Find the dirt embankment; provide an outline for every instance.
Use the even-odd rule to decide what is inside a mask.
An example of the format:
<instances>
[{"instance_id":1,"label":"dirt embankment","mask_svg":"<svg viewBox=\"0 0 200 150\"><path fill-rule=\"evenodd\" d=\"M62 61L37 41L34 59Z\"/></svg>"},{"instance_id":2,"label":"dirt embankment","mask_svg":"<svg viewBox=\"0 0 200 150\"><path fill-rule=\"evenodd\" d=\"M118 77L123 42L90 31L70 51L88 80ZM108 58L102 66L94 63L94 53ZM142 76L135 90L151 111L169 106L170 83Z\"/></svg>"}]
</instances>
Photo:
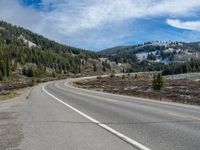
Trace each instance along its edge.
<instances>
[{"instance_id":1,"label":"dirt embankment","mask_svg":"<svg viewBox=\"0 0 200 150\"><path fill-rule=\"evenodd\" d=\"M4 83L0 84L0 95L2 91L12 90L22 88L33 86L34 83L31 81L27 82L17 83Z\"/></svg>"},{"instance_id":2,"label":"dirt embankment","mask_svg":"<svg viewBox=\"0 0 200 150\"><path fill-rule=\"evenodd\" d=\"M152 74L140 74L136 76L132 76L114 77L100 78L89 80L79 81L75 83L74 84L79 87L89 89L95 89L93 90L108 92L118 94L134 96L147 98L165 101L170 101L182 103L193 104L200 105L200 83L199 81L195 81L184 79L165 80L165 85L164 89L160 92L158 91L154 91L152 88Z\"/></svg>"},{"instance_id":3,"label":"dirt embankment","mask_svg":"<svg viewBox=\"0 0 200 150\"><path fill-rule=\"evenodd\" d=\"M33 86L34 84L34 83L30 81L28 82L18 82L14 83L16 82L10 83L12 82L8 83L1 83L0 86L0 101L3 100L9 99L15 97L17 95L21 95L19 94L23 93L23 89L25 89L25 88Z\"/></svg>"}]
</instances>

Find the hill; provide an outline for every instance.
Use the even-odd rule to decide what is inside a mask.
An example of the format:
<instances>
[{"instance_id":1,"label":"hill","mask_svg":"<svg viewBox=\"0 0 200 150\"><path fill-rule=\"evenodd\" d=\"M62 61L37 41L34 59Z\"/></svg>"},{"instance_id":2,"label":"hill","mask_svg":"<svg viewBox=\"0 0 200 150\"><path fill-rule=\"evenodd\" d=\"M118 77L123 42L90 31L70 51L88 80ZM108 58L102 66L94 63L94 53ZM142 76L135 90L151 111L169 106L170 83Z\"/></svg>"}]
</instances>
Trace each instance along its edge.
<instances>
[{"instance_id":1,"label":"hill","mask_svg":"<svg viewBox=\"0 0 200 150\"><path fill-rule=\"evenodd\" d=\"M191 59L192 58L198 58L200 55L200 42L190 43L177 42L169 41L158 41L154 42L147 42L143 44L131 46L120 46L107 49L103 50L99 52L98 53L107 57L112 60L116 60L119 62L123 62L128 60L132 62L136 62L136 58L140 61L146 60L150 60L156 62L170 63L171 61L174 62L178 62L182 61L183 62Z\"/></svg>"},{"instance_id":2,"label":"hill","mask_svg":"<svg viewBox=\"0 0 200 150\"><path fill-rule=\"evenodd\" d=\"M200 42L189 43L169 41L161 41L147 42L143 44L128 46L120 46L103 50L97 53L82 49L73 47L58 43L54 41L32 32L29 30L1 21L0 22L0 80L29 77L35 77L39 78L44 77L52 77L69 74L79 74L84 76L89 75L96 75L114 72L124 72L147 71L161 71L165 74L174 74L200 71Z\"/></svg>"},{"instance_id":3,"label":"hill","mask_svg":"<svg viewBox=\"0 0 200 150\"><path fill-rule=\"evenodd\" d=\"M200 51L200 42L187 43L174 41L156 41L152 42L147 42L143 44L136 45L130 46L120 46L103 50L99 52L98 53L104 57L111 61L115 61L117 64L120 63L128 63L132 65L132 69L127 71L129 72L136 71L154 71L154 70L158 71L162 71L167 74L182 73L198 71L200 71L199 67ZM186 67L188 69L185 69L185 65ZM173 71L177 69L178 71Z\"/></svg>"},{"instance_id":4,"label":"hill","mask_svg":"<svg viewBox=\"0 0 200 150\"><path fill-rule=\"evenodd\" d=\"M86 65L90 64L91 60L98 60L98 56L96 53L82 49L64 45L48 39L42 36L21 27L15 26L0 20L0 80L7 78L12 78L14 74L18 76L37 77L55 76L58 74L63 74L74 73L72 74L84 73L84 69ZM96 68L96 70L91 68L87 73L95 72L97 69L102 70L104 66L100 65L101 68ZM96 64L97 61L93 61L94 64L91 64L91 66Z\"/></svg>"}]
</instances>

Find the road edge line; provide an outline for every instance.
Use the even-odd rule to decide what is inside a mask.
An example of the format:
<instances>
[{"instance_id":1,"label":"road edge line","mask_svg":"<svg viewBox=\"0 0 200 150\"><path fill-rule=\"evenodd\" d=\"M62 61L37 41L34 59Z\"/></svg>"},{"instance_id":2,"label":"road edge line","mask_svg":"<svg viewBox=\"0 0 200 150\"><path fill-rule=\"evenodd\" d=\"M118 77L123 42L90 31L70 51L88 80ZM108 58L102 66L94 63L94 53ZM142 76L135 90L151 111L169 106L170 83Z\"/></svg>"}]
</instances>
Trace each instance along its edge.
<instances>
[{"instance_id":1,"label":"road edge line","mask_svg":"<svg viewBox=\"0 0 200 150\"><path fill-rule=\"evenodd\" d=\"M96 124L100 127L108 131L114 135L118 137L129 144L136 148L140 150L152 150L134 140L119 132L113 129L105 124L100 123L99 121L93 118L82 112L70 105L64 102L52 94L47 91L44 86L43 84L42 89L45 93L53 98L62 104L63 104L68 107L82 116L86 118L92 122Z\"/></svg>"},{"instance_id":2,"label":"road edge line","mask_svg":"<svg viewBox=\"0 0 200 150\"><path fill-rule=\"evenodd\" d=\"M172 102L168 101L160 101L158 100L145 98L133 96L123 95L111 93L107 92L97 91L89 89L79 88L81 87L76 87L70 84L67 84L72 82L74 81L69 81L71 82L64 82L64 84L65 86L70 88L77 89L87 92L90 92L94 94L96 93L99 94L111 95L109 96L113 95L114 96L119 96L124 98L128 98L132 100L140 100L146 102L150 102L158 104L161 104L173 106L183 107L187 109L188 108L192 108L199 109L199 106L197 105L193 105L181 103ZM194 110L192 110L196 112L198 111Z\"/></svg>"}]
</instances>

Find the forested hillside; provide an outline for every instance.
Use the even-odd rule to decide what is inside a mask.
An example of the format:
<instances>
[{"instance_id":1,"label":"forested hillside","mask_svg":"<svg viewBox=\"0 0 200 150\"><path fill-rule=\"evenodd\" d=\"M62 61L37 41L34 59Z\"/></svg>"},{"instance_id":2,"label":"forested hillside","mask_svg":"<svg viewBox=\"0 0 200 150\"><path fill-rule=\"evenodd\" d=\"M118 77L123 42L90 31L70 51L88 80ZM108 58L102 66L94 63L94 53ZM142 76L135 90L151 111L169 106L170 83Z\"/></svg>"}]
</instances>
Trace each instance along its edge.
<instances>
[{"instance_id":1,"label":"forested hillside","mask_svg":"<svg viewBox=\"0 0 200 150\"><path fill-rule=\"evenodd\" d=\"M112 60L123 63L129 61L129 62L133 62L147 60L157 62L170 63L171 61L176 62L183 62L191 59L192 58L198 58L199 55L200 57L200 44L199 42L193 43L186 43L174 41L157 41L153 42L147 42L143 44L136 45L130 46L120 46L107 49L101 51L98 53L107 57L111 60Z\"/></svg>"},{"instance_id":2,"label":"forested hillside","mask_svg":"<svg viewBox=\"0 0 200 150\"><path fill-rule=\"evenodd\" d=\"M95 53L81 49L76 48L64 45L58 43L43 37L43 36L33 33L30 31L20 27L14 26L5 22L0 21L0 80L10 77L13 73L18 74L24 75L30 77L55 76L55 74L77 73L81 73L81 66L86 63L88 59L98 59L98 57Z\"/></svg>"},{"instance_id":3,"label":"forested hillside","mask_svg":"<svg viewBox=\"0 0 200 150\"><path fill-rule=\"evenodd\" d=\"M111 61L113 61L117 63L115 64L122 63L127 63L131 64L132 67L127 70L122 70L126 72L141 71L162 71L164 75L174 74L178 74L192 72L200 72L200 42L188 43L179 42L175 41L156 41L154 42L147 42L143 44L136 45L130 46L122 46L111 48L104 50L100 51L99 53Z\"/></svg>"},{"instance_id":4,"label":"forested hillside","mask_svg":"<svg viewBox=\"0 0 200 150\"><path fill-rule=\"evenodd\" d=\"M175 74L191 72L200 72L200 42L192 43L188 43L168 41L163 41L149 42L142 44L130 46L120 46L104 50L98 53L87 51L86 50L64 45L48 39L42 36L20 27L15 26L0 20L0 80L7 79L11 79L13 75L23 77L54 77L58 75L62 75L71 73L76 74L88 75L101 74L113 72L124 72L147 71L161 71L165 74Z\"/></svg>"}]
</instances>

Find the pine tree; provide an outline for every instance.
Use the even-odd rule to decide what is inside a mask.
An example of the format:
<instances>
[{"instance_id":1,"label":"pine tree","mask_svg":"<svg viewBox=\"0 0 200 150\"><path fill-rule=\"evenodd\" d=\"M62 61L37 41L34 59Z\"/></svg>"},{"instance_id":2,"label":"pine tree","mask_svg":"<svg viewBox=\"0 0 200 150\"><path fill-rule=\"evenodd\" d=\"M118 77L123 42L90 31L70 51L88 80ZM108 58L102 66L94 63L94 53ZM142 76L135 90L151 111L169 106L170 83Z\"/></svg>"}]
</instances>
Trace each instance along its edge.
<instances>
[{"instance_id":1,"label":"pine tree","mask_svg":"<svg viewBox=\"0 0 200 150\"><path fill-rule=\"evenodd\" d=\"M97 70L96 64L93 64L93 71L96 72Z\"/></svg>"},{"instance_id":2,"label":"pine tree","mask_svg":"<svg viewBox=\"0 0 200 150\"><path fill-rule=\"evenodd\" d=\"M34 76L34 72L32 67L29 67L27 71L27 76L29 77L33 77Z\"/></svg>"},{"instance_id":3,"label":"pine tree","mask_svg":"<svg viewBox=\"0 0 200 150\"><path fill-rule=\"evenodd\" d=\"M23 67L22 72L22 74L26 76L27 75L27 71L26 67Z\"/></svg>"},{"instance_id":4,"label":"pine tree","mask_svg":"<svg viewBox=\"0 0 200 150\"><path fill-rule=\"evenodd\" d=\"M160 91L161 90L164 88L165 81L164 80L162 74L158 73L160 74L154 75L152 85L154 90Z\"/></svg>"},{"instance_id":5,"label":"pine tree","mask_svg":"<svg viewBox=\"0 0 200 150\"><path fill-rule=\"evenodd\" d=\"M0 81L4 80L3 79L3 75L0 69Z\"/></svg>"},{"instance_id":6,"label":"pine tree","mask_svg":"<svg viewBox=\"0 0 200 150\"><path fill-rule=\"evenodd\" d=\"M103 67L103 71L106 72L106 68L104 64Z\"/></svg>"},{"instance_id":7,"label":"pine tree","mask_svg":"<svg viewBox=\"0 0 200 150\"><path fill-rule=\"evenodd\" d=\"M10 68L11 69L10 67L10 63L8 59L7 57L5 65L6 71L6 76L9 77L10 75L10 70L11 72Z\"/></svg>"}]
</instances>

